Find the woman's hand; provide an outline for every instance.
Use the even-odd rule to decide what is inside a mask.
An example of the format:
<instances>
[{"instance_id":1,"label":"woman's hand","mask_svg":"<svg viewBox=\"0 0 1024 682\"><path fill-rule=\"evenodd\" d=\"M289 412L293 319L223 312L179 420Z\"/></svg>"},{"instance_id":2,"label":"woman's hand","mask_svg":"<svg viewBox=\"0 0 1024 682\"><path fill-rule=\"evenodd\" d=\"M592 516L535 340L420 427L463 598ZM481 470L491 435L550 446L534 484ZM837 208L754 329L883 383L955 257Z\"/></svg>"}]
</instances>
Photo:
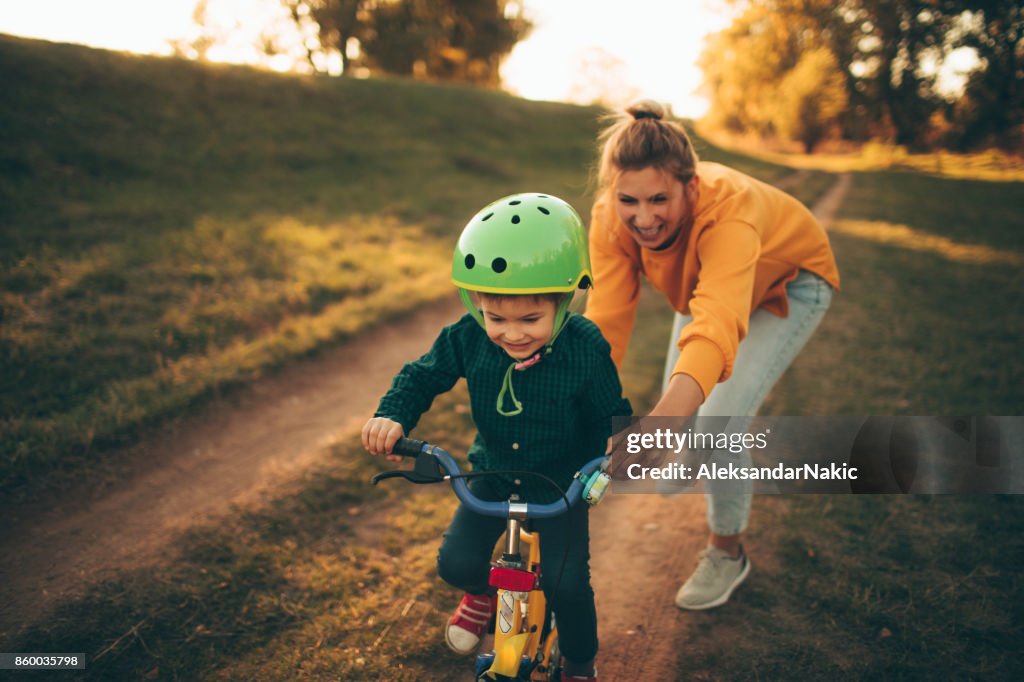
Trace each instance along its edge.
<instances>
[{"instance_id":1,"label":"woman's hand","mask_svg":"<svg viewBox=\"0 0 1024 682\"><path fill-rule=\"evenodd\" d=\"M639 437L645 430L649 433L655 430L670 427L681 430L686 421L696 412L703 400L703 392L694 378L687 374L680 373L673 376L669 381L669 387L658 401L648 415L637 420L633 424L619 432L612 435L608 440L613 453L628 453L627 444L632 437ZM621 465L626 466L627 462L634 461L638 458L665 457L664 453L659 455L658 451L648 448L623 456L624 460ZM646 421L652 417L658 417L652 421Z\"/></svg>"},{"instance_id":2,"label":"woman's hand","mask_svg":"<svg viewBox=\"0 0 1024 682\"><path fill-rule=\"evenodd\" d=\"M370 454L377 455L385 454L388 461L397 462L402 460L401 456L390 454L396 442L405 435L402 425L390 419L382 417L375 417L368 420L362 430L362 445Z\"/></svg>"}]
</instances>

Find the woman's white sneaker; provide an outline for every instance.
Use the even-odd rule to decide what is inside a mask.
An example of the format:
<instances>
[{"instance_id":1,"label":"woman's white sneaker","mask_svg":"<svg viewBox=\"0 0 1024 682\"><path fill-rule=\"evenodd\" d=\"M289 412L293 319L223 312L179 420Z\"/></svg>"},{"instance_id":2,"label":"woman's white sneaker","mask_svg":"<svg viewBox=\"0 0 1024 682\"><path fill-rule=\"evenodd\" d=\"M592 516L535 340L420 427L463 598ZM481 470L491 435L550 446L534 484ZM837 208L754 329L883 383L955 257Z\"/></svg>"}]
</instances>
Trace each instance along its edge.
<instances>
[{"instance_id":1,"label":"woman's white sneaker","mask_svg":"<svg viewBox=\"0 0 1024 682\"><path fill-rule=\"evenodd\" d=\"M677 593L675 603L680 609L695 610L710 609L726 603L735 589L741 584L750 572L750 563L741 546L739 558L732 559L726 551L710 546L702 551L700 560L694 572Z\"/></svg>"}]
</instances>

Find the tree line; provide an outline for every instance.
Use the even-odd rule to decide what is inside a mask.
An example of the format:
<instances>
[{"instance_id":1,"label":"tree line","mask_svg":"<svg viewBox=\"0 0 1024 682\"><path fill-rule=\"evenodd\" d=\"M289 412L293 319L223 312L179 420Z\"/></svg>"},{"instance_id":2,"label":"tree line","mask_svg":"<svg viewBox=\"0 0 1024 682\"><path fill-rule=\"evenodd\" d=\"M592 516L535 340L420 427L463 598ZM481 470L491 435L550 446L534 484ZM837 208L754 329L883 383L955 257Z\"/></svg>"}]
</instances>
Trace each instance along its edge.
<instances>
[{"instance_id":1,"label":"tree line","mask_svg":"<svg viewBox=\"0 0 1024 682\"><path fill-rule=\"evenodd\" d=\"M1024 5L1018 0L732 0L739 10L731 26L709 38L699 62L705 74L705 90L711 102L708 122L731 131L798 141L810 153L825 139L835 138L856 141L879 139L914 149L944 147L960 150L994 145L1019 151L1024 141ZM956 50L972 50L976 60L960 91L952 95L943 91L938 69Z\"/></svg>"},{"instance_id":2,"label":"tree line","mask_svg":"<svg viewBox=\"0 0 1024 682\"><path fill-rule=\"evenodd\" d=\"M913 149L947 148L961 150L992 146L1024 151L1024 4L1017 0L727 0L738 10L730 26L708 39L700 60L710 104L709 124L730 131L799 142L809 153L829 138L853 141L881 140ZM284 19L301 37L301 57L313 71L327 71L333 58L342 73L386 73L499 87L501 62L533 27L523 14L522 0L278 0L290 19ZM974 56L974 66L953 93L940 77L942 63L965 51ZM181 53L201 57L217 39L206 31L195 40L175 47ZM202 25L209 0L197 0L195 23ZM609 72L601 75L600 82L621 90L621 80ZM269 55L279 48L268 36L263 50ZM604 63L589 65L602 71Z\"/></svg>"},{"instance_id":3,"label":"tree line","mask_svg":"<svg viewBox=\"0 0 1024 682\"><path fill-rule=\"evenodd\" d=\"M340 56L343 74L361 67L374 71L444 80L456 80L494 88L500 84L499 68L502 59L529 32L530 24L523 16L520 3L509 0L281 0L300 32L316 35L316 40L305 41L307 62L315 70L322 70L323 56L333 54Z\"/></svg>"}]
</instances>

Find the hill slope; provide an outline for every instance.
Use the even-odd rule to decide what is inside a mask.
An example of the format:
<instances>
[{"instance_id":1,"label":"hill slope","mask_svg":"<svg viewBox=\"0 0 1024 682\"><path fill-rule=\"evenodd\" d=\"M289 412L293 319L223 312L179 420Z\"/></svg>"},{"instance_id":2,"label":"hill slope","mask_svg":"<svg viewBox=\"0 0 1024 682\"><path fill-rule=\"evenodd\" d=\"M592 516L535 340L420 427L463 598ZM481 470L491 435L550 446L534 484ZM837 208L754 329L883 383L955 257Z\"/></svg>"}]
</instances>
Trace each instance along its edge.
<instances>
[{"instance_id":1,"label":"hill slope","mask_svg":"<svg viewBox=\"0 0 1024 682\"><path fill-rule=\"evenodd\" d=\"M599 109L526 101L497 92L403 80L361 80L285 75L247 68L124 54L0 35L0 78L5 84L0 117L0 280L3 316L0 361L0 485L66 463L161 416L180 410L205 395L437 297L447 289L446 263L453 238L469 216L487 202L512 192L538 190L561 195L584 212ZM747 160L748 168L770 178L785 168Z\"/></svg>"},{"instance_id":2,"label":"hill slope","mask_svg":"<svg viewBox=\"0 0 1024 682\"><path fill-rule=\"evenodd\" d=\"M402 81L294 77L238 67L207 65L4 37L0 49L6 104L0 108L0 228L4 329L0 346L1 482L89 449L92 444L130 432L138 423L178 409L217 386L233 382L437 295L446 287L443 269L449 238L482 203L514 191L539 187L580 201L596 123L596 110L521 101L499 93Z\"/></svg>"}]
</instances>

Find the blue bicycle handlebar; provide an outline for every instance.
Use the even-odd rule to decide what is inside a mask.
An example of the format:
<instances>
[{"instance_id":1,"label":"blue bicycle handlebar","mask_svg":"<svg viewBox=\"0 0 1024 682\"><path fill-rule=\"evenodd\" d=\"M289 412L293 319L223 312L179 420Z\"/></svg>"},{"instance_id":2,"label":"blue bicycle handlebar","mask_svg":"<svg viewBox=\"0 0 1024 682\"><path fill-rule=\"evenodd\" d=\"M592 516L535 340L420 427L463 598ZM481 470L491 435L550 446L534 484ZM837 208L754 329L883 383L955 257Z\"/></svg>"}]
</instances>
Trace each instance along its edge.
<instances>
[{"instance_id":1,"label":"blue bicycle handlebar","mask_svg":"<svg viewBox=\"0 0 1024 682\"><path fill-rule=\"evenodd\" d=\"M412 439L401 438L392 449L393 454L415 457L422 453L432 455L444 471L451 477L450 482L458 499L472 511L482 515L505 518L509 515L510 503L506 501L493 501L481 500L471 492L458 464L450 454L438 446ZM530 505L523 503L526 518L535 519L543 519L555 517L568 511L564 498L551 503ZM577 475L564 493L570 508L580 500L583 489L583 484ZM593 459L580 468L579 473L586 477L601 467L608 458L602 456Z\"/></svg>"}]
</instances>

